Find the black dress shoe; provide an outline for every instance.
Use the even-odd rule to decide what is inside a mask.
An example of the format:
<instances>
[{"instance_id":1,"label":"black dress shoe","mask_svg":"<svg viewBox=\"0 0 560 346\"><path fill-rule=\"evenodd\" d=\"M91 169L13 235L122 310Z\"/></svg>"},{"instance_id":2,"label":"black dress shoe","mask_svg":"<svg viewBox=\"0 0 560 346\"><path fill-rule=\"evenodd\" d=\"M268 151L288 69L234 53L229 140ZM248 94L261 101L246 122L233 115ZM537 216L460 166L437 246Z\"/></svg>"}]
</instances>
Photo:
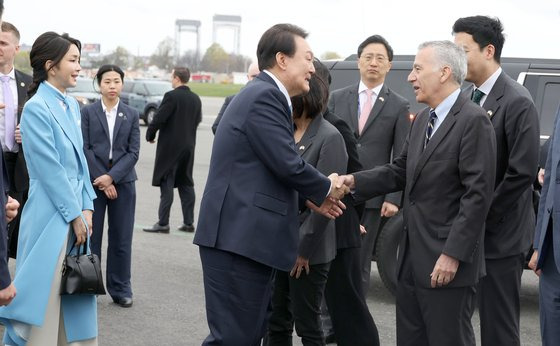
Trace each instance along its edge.
<instances>
[{"instance_id":1,"label":"black dress shoe","mask_svg":"<svg viewBox=\"0 0 560 346\"><path fill-rule=\"evenodd\" d=\"M195 229L195 228L191 223L190 225L182 224L179 228L178 226L178 230L190 233L193 233Z\"/></svg>"},{"instance_id":2,"label":"black dress shoe","mask_svg":"<svg viewBox=\"0 0 560 346\"><path fill-rule=\"evenodd\" d=\"M158 223L156 223L150 228L145 228L142 230L146 232L157 233L168 233L170 232L170 228L169 225L167 225L163 226Z\"/></svg>"},{"instance_id":3,"label":"black dress shoe","mask_svg":"<svg viewBox=\"0 0 560 346\"><path fill-rule=\"evenodd\" d=\"M116 304L122 307L127 308L132 306L133 305L133 301L131 297L123 297L121 298L115 298L113 299L115 303Z\"/></svg>"}]
</instances>

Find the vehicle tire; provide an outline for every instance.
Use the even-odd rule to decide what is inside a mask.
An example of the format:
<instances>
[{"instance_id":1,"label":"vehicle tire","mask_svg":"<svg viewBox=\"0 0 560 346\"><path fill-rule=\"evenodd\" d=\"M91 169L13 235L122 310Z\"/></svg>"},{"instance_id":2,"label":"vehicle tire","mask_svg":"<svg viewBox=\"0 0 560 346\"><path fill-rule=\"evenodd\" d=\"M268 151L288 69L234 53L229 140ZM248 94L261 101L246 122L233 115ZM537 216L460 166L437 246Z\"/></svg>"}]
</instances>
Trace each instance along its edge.
<instances>
[{"instance_id":1,"label":"vehicle tire","mask_svg":"<svg viewBox=\"0 0 560 346\"><path fill-rule=\"evenodd\" d=\"M390 218L389 218L381 230L378 236L376 245L377 263L378 271L382 281L386 288L394 295L396 294L397 277L396 273L397 265L397 258L399 245L403 230L403 217L402 211Z\"/></svg>"},{"instance_id":2,"label":"vehicle tire","mask_svg":"<svg viewBox=\"0 0 560 346\"><path fill-rule=\"evenodd\" d=\"M154 117L156 113L156 109L154 108L150 108L146 110L146 114L144 118L144 121L146 125L150 125L151 121L152 122Z\"/></svg>"}]
</instances>

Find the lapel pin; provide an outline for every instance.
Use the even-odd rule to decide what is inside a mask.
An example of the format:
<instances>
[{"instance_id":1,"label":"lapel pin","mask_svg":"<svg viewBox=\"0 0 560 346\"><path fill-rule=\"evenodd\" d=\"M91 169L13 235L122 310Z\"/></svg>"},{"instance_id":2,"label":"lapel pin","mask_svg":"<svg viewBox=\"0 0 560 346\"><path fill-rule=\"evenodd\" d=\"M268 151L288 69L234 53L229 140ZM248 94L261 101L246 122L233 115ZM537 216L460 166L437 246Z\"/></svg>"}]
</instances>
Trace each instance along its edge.
<instances>
[{"instance_id":1,"label":"lapel pin","mask_svg":"<svg viewBox=\"0 0 560 346\"><path fill-rule=\"evenodd\" d=\"M119 112L118 115L119 117L123 117L123 113L121 112Z\"/></svg>"},{"instance_id":2,"label":"lapel pin","mask_svg":"<svg viewBox=\"0 0 560 346\"><path fill-rule=\"evenodd\" d=\"M304 147L303 145L299 147L299 150L304 150L305 149L305 145Z\"/></svg>"},{"instance_id":3,"label":"lapel pin","mask_svg":"<svg viewBox=\"0 0 560 346\"><path fill-rule=\"evenodd\" d=\"M382 102L384 102L384 98L382 97L377 98Z\"/></svg>"},{"instance_id":4,"label":"lapel pin","mask_svg":"<svg viewBox=\"0 0 560 346\"><path fill-rule=\"evenodd\" d=\"M488 116L491 117L493 116L493 111L492 110L488 110L487 113Z\"/></svg>"},{"instance_id":5,"label":"lapel pin","mask_svg":"<svg viewBox=\"0 0 560 346\"><path fill-rule=\"evenodd\" d=\"M21 87L25 87L25 83L23 82L21 82L20 85Z\"/></svg>"}]
</instances>

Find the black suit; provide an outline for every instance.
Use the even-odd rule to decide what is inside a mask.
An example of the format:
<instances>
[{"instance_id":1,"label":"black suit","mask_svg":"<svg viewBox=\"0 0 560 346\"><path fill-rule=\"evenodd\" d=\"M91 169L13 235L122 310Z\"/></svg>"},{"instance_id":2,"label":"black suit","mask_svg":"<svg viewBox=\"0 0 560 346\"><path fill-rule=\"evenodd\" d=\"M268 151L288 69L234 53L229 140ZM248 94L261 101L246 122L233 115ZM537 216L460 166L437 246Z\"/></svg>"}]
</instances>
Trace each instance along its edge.
<instances>
[{"instance_id":1,"label":"black suit","mask_svg":"<svg viewBox=\"0 0 560 346\"><path fill-rule=\"evenodd\" d=\"M211 128L214 135L216 133L218 125L229 104L235 95L231 95L226 97L222 106Z\"/></svg>"},{"instance_id":2,"label":"black suit","mask_svg":"<svg viewBox=\"0 0 560 346\"><path fill-rule=\"evenodd\" d=\"M446 117L434 134L424 150L424 144L429 113L428 108L420 112L411 127L410 133L400 156L391 164L355 174L355 198L362 200L405 188L404 207L404 219L405 225L398 256L397 315L397 341L399 345L474 345L474 335L470 319L473 309L474 287L484 274L483 242L484 230L484 221L490 205L495 178L495 138L490 121L483 110L463 95L459 95ZM460 261L454 280L442 288L432 288L430 275L438 258L443 253Z\"/></svg>"},{"instance_id":3,"label":"black suit","mask_svg":"<svg viewBox=\"0 0 560 346\"><path fill-rule=\"evenodd\" d=\"M193 224L193 215L195 199L194 184L192 176L197 128L202 118L200 98L186 86L182 85L166 93L158 110L147 130L145 138L149 141L153 141L158 130L160 131L158 140L152 184L154 186L160 186L162 196L159 208L159 225L169 225L169 214L173 198L173 188L177 187L180 195L183 215L183 223L187 225Z\"/></svg>"},{"instance_id":4,"label":"black suit","mask_svg":"<svg viewBox=\"0 0 560 346\"><path fill-rule=\"evenodd\" d=\"M10 222L8 226L8 253L11 258L16 258L17 250L17 244L21 214L24 205L27 198L27 194L29 186L29 178L27 170L23 151L23 147L19 143L19 148L17 153L5 153L4 156L9 179L9 195L20 203L20 207L18 210L18 214L15 219ZM32 77L20 71L15 70L15 78L18 94L18 100L17 123L20 124L22 110L24 105L27 100L27 94L28 88L32 81Z\"/></svg>"},{"instance_id":5,"label":"black suit","mask_svg":"<svg viewBox=\"0 0 560 346\"><path fill-rule=\"evenodd\" d=\"M325 291L325 298L330 313L323 317L323 329L330 316L338 345L344 346L379 345L379 338L377 329L366 302L361 277L360 254L361 239L359 227L364 204L356 205L351 195L347 195L343 200L347 208L342 215L335 220L337 251L336 256L331 263ZM333 113L327 110L323 118L333 124L342 135L344 139L348 156L347 170L348 174L363 170L357 151L357 141L348 124Z\"/></svg>"},{"instance_id":6,"label":"black suit","mask_svg":"<svg viewBox=\"0 0 560 346\"><path fill-rule=\"evenodd\" d=\"M329 99L329 109L347 123L357 138L357 149L361 164L366 170L390 162L392 157L396 157L400 153L409 129L409 106L407 100L384 85L381 88L368 118L361 133L358 130L358 121L360 112L359 103L359 83L333 92ZM369 200L365 204L365 210L361 221L368 231L362 240L361 254L363 291L365 296L369 287L372 255L378 230L381 223L380 209L384 201L401 206L401 192L382 196L378 196Z\"/></svg>"},{"instance_id":7,"label":"black suit","mask_svg":"<svg viewBox=\"0 0 560 346\"><path fill-rule=\"evenodd\" d=\"M486 220L485 251L487 274L479 283L477 291L481 324L481 337L482 345L519 345L520 294L521 278L525 257L531 245L535 221L532 187L538 170L539 142L539 127L538 114L529 93L525 88L505 74L502 71L482 105L490 118L495 132L497 148L497 160L495 189L491 206ZM469 95L471 90L464 91Z\"/></svg>"}]
</instances>

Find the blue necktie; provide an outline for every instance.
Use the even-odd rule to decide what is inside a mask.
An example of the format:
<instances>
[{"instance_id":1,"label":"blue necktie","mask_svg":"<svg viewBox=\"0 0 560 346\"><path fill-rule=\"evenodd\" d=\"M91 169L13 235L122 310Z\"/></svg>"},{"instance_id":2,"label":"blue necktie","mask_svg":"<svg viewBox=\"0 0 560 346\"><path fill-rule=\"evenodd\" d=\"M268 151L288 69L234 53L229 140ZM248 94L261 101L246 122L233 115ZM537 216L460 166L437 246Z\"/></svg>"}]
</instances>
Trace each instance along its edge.
<instances>
[{"instance_id":1,"label":"blue necktie","mask_svg":"<svg viewBox=\"0 0 560 346\"><path fill-rule=\"evenodd\" d=\"M430 111L430 115L428 123L427 123L425 140L424 145L425 149L433 133L436 120L437 120L437 116L435 112L435 110L431 109Z\"/></svg>"}]
</instances>

